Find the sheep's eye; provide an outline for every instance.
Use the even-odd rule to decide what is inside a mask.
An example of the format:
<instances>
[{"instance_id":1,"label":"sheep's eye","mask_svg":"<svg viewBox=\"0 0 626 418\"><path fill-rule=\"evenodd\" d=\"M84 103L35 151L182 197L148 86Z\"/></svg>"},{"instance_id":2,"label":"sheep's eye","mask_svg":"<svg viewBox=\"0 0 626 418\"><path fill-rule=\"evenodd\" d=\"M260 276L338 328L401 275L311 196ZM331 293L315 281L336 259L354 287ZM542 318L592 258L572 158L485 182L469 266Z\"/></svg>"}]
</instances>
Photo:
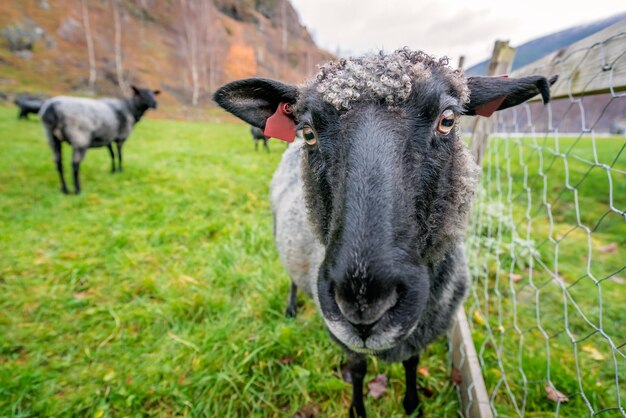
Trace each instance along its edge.
<instances>
[{"instance_id":1,"label":"sheep's eye","mask_svg":"<svg viewBox=\"0 0 626 418\"><path fill-rule=\"evenodd\" d=\"M438 124L437 131L443 134L448 134L453 128L455 124L456 120L456 116L451 109L447 109L440 115Z\"/></svg>"},{"instance_id":2,"label":"sheep's eye","mask_svg":"<svg viewBox=\"0 0 626 418\"><path fill-rule=\"evenodd\" d=\"M304 140L307 145L312 146L316 145L317 141L317 135L314 130L310 126L306 125L302 127L302 132Z\"/></svg>"}]
</instances>

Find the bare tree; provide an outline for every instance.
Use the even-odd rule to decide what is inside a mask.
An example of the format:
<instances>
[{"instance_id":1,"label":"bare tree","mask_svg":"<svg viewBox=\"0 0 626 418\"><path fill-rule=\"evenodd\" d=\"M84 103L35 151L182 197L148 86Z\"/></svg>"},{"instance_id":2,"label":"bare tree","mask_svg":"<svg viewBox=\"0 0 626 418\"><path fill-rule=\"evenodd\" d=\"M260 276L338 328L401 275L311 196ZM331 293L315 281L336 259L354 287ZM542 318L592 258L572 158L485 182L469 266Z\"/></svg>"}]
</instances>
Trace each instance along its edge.
<instances>
[{"instance_id":1,"label":"bare tree","mask_svg":"<svg viewBox=\"0 0 626 418\"><path fill-rule=\"evenodd\" d=\"M224 39L222 39L223 34L219 29L219 25L215 25L210 27L207 23L204 35L205 50L208 60L207 64L208 78L208 89L211 93L217 86L218 68L219 57L224 51L225 44ZM210 22L216 22L218 19L218 14L213 2L213 0L208 0L206 6L206 19Z\"/></svg>"},{"instance_id":2,"label":"bare tree","mask_svg":"<svg viewBox=\"0 0 626 418\"><path fill-rule=\"evenodd\" d=\"M96 76L96 66L94 46L92 37L89 17L89 13L87 4L87 0L81 0L82 16L83 24L85 32L88 53L89 67L89 89L93 91L95 86Z\"/></svg>"},{"instance_id":3,"label":"bare tree","mask_svg":"<svg viewBox=\"0 0 626 418\"><path fill-rule=\"evenodd\" d=\"M180 31L181 51L188 69L192 94L191 101L193 106L197 106L202 91L210 90L216 85L216 72L219 49L218 35L212 24L217 18L215 8L212 0L179 0L180 10Z\"/></svg>"},{"instance_id":4,"label":"bare tree","mask_svg":"<svg viewBox=\"0 0 626 418\"><path fill-rule=\"evenodd\" d=\"M113 11L113 15L115 31L115 50L116 70L118 82L120 89L124 95L129 95L129 89L127 84L124 78L124 70L123 68L121 43L122 39L122 32L120 11L119 4L119 0L111 0L112 7Z\"/></svg>"},{"instance_id":5,"label":"bare tree","mask_svg":"<svg viewBox=\"0 0 626 418\"><path fill-rule=\"evenodd\" d=\"M199 67L201 63L200 54L200 39L199 33L202 29L201 20L199 13L199 5L205 1L201 0L179 0L181 13L182 33L184 53L185 58L191 78L192 98L192 105L196 106L198 102L199 92L200 88L199 83Z\"/></svg>"}]
</instances>

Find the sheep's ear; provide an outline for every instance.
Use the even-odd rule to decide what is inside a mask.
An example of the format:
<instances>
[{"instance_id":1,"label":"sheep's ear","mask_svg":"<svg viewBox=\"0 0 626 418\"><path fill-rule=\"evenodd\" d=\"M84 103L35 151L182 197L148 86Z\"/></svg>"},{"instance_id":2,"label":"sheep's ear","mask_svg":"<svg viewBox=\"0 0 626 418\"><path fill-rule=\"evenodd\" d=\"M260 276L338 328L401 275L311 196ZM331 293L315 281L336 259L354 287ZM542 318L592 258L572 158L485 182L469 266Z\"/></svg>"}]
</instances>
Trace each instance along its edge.
<instances>
[{"instance_id":1,"label":"sheep's ear","mask_svg":"<svg viewBox=\"0 0 626 418\"><path fill-rule=\"evenodd\" d=\"M133 85L131 85L131 88L135 95L140 95L140 89L137 87Z\"/></svg>"},{"instance_id":2,"label":"sheep's ear","mask_svg":"<svg viewBox=\"0 0 626 418\"><path fill-rule=\"evenodd\" d=\"M297 87L276 81L260 78L252 78L232 82L222 87L215 92L214 97L215 102L229 112L254 126L265 129L266 120L277 111L278 106L282 102L291 104L295 103L297 95Z\"/></svg>"},{"instance_id":3,"label":"sheep's ear","mask_svg":"<svg viewBox=\"0 0 626 418\"><path fill-rule=\"evenodd\" d=\"M501 110L520 104L530 99L540 93L545 104L550 101L550 86L557 82L558 76L554 76L548 79L542 76L531 76L519 78L489 77L468 77L468 86L470 90L470 100L466 107L464 114L471 115L490 116L494 111Z\"/></svg>"},{"instance_id":4,"label":"sheep's ear","mask_svg":"<svg viewBox=\"0 0 626 418\"><path fill-rule=\"evenodd\" d=\"M162 92L160 90L153 90L153 95L158 95Z\"/></svg>"}]
</instances>

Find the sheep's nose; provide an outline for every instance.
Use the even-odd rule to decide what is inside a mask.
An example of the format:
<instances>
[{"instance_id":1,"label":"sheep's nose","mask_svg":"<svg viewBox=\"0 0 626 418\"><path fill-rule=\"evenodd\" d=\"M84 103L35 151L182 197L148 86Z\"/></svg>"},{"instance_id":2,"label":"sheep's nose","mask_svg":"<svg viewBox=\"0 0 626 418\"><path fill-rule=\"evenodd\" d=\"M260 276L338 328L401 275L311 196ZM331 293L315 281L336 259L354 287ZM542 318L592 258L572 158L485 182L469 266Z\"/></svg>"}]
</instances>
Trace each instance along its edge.
<instances>
[{"instance_id":1,"label":"sheep's nose","mask_svg":"<svg viewBox=\"0 0 626 418\"><path fill-rule=\"evenodd\" d=\"M362 336L370 333L371 329L382 316L397 303L398 297L397 290L395 286L390 289L383 289L378 286L371 286L369 291L365 285L359 286L345 286L337 287L335 291L335 300L341 312L345 318L355 329Z\"/></svg>"}]
</instances>

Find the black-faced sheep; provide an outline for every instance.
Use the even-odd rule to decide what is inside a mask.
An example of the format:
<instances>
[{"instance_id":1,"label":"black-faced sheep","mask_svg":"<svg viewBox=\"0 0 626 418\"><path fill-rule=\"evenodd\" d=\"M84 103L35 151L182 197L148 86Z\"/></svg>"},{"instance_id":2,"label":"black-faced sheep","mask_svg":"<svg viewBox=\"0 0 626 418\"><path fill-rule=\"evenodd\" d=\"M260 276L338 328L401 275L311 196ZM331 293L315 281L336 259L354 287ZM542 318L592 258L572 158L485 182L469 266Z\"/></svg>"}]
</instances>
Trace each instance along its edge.
<instances>
[{"instance_id":1,"label":"black-faced sheep","mask_svg":"<svg viewBox=\"0 0 626 418\"><path fill-rule=\"evenodd\" d=\"M38 114L45 100L35 97L21 96L16 98L14 102L19 108L18 119L28 119L28 115L31 113L34 114Z\"/></svg>"},{"instance_id":2,"label":"black-faced sheep","mask_svg":"<svg viewBox=\"0 0 626 418\"><path fill-rule=\"evenodd\" d=\"M407 386L403 406L409 415L417 409L416 372L420 351L448 328L468 288L468 274L463 242L466 224L479 170L457 133L456 122L460 115L483 114L514 106L539 94L548 102L550 81L540 76L519 78L466 77L461 71L449 69L446 59L437 60L423 53L402 49L390 54L375 54L324 64L315 80L299 87L259 78L236 81L220 88L214 96L217 103L250 124L274 131L278 122L289 133L282 139L293 140L293 130L301 128L304 137L288 147L271 183L271 196L277 248L292 281L286 315L295 315L297 288L312 297L333 339L345 350L354 384L350 417L364 417L363 388L367 353L390 362L403 362Z\"/></svg>"},{"instance_id":3,"label":"black-faced sheep","mask_svg":"<svg viewBox=\"0 0 626 418\"><path fill-rule=\"evenodd\" d=\"M157 105L155 97L160 91L139 88L132 86L133 94L131 98L125 99L95 99L59 96L46 100L39 113L51 148L60 178L62 193L68 193L63 173L62 160L62 142L66 140L72 147L73 151L72 162L75 192L79 195L81 189L79 179L79 166L85 155L88 148L107 147L111 157L111 172L116 172L115 157L112 144L116 143L118 162L117 171L122 171L122 147L130 134L134 126L148 109L156 109Z\"/></svg>"},{"instance_id":4,"label":"black-faced sheep","mask_svg":"<svg viewBox=\"0 0 626 418\"><path fill-rule=\"evenodd\" d=\"M258 151L258 143L259 141L263 141L263 146L269 154L269 144L268 146L269 137L265 136L262 129L259 128L254 126L251 126L250 131L254 142L255 150Z\"/></svg>"}]
</instances>

